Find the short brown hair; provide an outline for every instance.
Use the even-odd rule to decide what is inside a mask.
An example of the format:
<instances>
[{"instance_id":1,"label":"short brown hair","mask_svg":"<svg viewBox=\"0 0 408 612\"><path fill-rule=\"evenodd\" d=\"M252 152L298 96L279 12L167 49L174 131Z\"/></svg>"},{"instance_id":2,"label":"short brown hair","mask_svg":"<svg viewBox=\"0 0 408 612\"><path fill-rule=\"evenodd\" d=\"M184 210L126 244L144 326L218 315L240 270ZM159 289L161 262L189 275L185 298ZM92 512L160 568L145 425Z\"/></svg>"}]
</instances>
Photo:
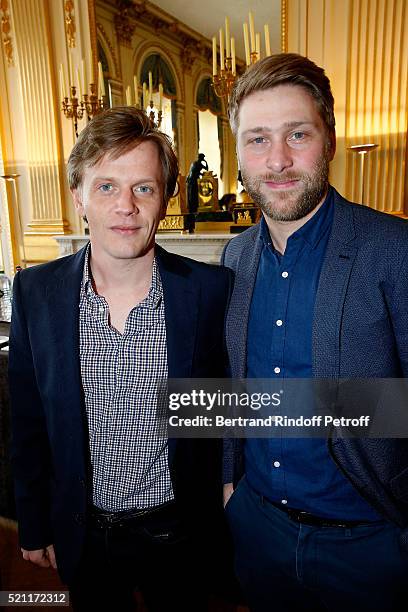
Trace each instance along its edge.
<instances>
[{"instance_id":1,"label":"short brown hair","mask_svg":"<svg viewBox=\"0 0 408 612\"><path fill-rule=\"evenodd\" d=\"M129 151L142 142L147 141L156 143L162 168L164 185L164 198L166 203L173 196L175 189L179 171L178 162L169 137L157 129L144 112L133 107L115 107L106 110L96 115L81 132L77 141L73 148L68 160L67 167L68 180L70 189L76 189L82 185L84 168L96 165L107 153L113 160Z\"/></svg>"},{"instance_id":2,"label":"short brown hair","mask_svg":"<svg viewBox=\"0 0 408 612\"><path fill-rule=\"evenodd\" d=\"M238 118L240 105L244 99L253 92L269 89L282 84L298 85L304 88L314 98L320 115L329 133L335 133L334 101L329 80L324 71L308 58L294 53L282 53L266 57L250 66L243 75L235 81L230 97L228 113L232 131L236 137L239 122Z\"/></svg>"}]
</instances>

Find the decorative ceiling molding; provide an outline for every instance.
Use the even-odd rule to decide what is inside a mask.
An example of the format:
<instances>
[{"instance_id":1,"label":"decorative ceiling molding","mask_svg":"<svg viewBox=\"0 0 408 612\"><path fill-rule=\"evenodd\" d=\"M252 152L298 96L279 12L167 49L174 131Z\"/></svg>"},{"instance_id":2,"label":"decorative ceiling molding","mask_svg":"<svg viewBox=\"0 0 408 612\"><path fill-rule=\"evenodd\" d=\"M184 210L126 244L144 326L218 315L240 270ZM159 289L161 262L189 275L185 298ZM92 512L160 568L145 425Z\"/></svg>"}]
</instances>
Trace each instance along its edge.
<instances>
[{"instance_id":1,"label":"decorative ceiling molding","mask_svg":"<svg viewBox=\"0 0 408 612\"><path fill-rule=\"evenodd\" d=\"M211 41L148 0L104 0L104 4L114 10L115 14L114 19L119 41L127 46L131 46L132 37L136 29L140 25L146 26L153 30L157 36L164 37L180 45L180 53L181 61L186 72L190 72L196 59L200 59L206 63L212 63L212 45ZM237 66L244 63L237 59Z\"/></svg>"},{"instance_id":2,"label":"decorative ceiling molding","mask_svg":"<svg viewBox=\"0 0 408 612\"><path fill-rule=\"evenodd\" d=\"M133 34L135 30L136 25L134 21L130 20L128 16L128 9L126 8L114 15L114 24L117 37L119 43L130 48Z\"/></svg>"}]
</instances>

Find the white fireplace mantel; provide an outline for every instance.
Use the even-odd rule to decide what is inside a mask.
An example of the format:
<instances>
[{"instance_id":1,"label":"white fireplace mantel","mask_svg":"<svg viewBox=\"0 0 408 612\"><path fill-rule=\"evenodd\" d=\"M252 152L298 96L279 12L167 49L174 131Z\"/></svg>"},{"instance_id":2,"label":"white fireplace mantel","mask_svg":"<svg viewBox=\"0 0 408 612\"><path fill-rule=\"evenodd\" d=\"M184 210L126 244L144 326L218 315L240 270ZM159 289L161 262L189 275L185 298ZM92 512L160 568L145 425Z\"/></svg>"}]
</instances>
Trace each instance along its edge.
<instances>
[{"instance_id":1,"label":"white fireplace mantel","mask_svg":"<svg viewBox=\"0 0 408 612\"><path fill-rule=\"evenodd\" d=\"M225 244L235 235L224 233L204 233L188 234L160 233L156 235L156 242L168 251L200 261L207 263L218 264ZM89 240L88 236L82 235L59 235L54 237L58 244L60 257L78 252Z\"/></svg>"}]
</instances>

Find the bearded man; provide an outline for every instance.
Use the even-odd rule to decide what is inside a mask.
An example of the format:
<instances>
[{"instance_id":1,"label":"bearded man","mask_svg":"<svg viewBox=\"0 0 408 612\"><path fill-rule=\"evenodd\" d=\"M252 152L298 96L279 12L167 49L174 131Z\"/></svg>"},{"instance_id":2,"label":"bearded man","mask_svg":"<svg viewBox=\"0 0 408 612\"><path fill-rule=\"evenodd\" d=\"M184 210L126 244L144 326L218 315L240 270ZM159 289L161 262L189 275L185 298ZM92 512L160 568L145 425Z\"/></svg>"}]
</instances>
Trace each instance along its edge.
<instances>
[{"instance_id":1,"label":"bearded man","mask_svg":"<svg viewBox=\"0 0 408 612\"><path fill-rule=\"evenodd\" d=\"M263 212L262 222L233 239L224 250L223 263L235 271L236 278L227 321L227 342L233 376L252 379L322 378L400 378L408 375L408 223L347 201L328 183L329 165L336 151L334 101L325 71L306 58L293 54L278 54L258 62L236 81L230 99L229 116L236 142L238 159L246 190ZM225 508L235 542L236 570L253 612L370 610L380 612L400 610L399 602L407 602L408 446L406 440L380 439L282 438L230 440L225 443L224 472Z\"/></svg>"}]
</instances>

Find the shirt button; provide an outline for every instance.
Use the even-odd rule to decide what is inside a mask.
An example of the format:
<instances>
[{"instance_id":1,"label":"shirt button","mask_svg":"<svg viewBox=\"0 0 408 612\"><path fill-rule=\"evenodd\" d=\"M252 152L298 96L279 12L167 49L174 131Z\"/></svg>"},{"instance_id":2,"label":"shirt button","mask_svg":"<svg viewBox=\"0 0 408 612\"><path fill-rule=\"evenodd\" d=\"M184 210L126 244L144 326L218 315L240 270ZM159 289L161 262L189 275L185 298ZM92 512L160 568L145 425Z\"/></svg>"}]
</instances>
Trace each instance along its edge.
<instances>
[{"instance_id":1,"label":"shirt button","mask_svg":"<svg viewBox=\"0 0 408 612\"><path fill-rule=\"evenodd\" d=\"M287 271L283 271L281 275L283 278L287 278L289 274L288 273Z\"/></svg>"},{"instance_id":2,"label":"shirt button","mask_svg":"<svg viewBox=\"0 0 408 612\"><path fill-rule=\"evenodd\" d=\"M281 370L280 367L275 367L274 370L275 373L278 374L282 371Z\"/></svg>"},{"instance_id":3,"label":"shirt button","mask_svg":"<svg viewBox=\"0 0 408 612\"><path fill-rule=\"evenodd\" d=\"M102 306L98 308L98 312L102 314L103 312L104 314L104 306L103 308Z\"/></svg>"},{"instance_id":4,"label":"shirt button","mask_svg":"<svg viewBox=\"0 0 408 612\"><path fill-rule=\"evenodd\" d=\"M279 319L276 321L276 325L280 327L281 326L283 325L283 321Z\"/></svg>"},{"instance_id":5,"label":"shirt button","mask_svg":"<svg viewBox=\"0 0 408 612\"><path fill-rule=\"evenodd\" d=\"M287 500L286 499L282 499L281 502L284 506L285 505L287 504Z\"/></svg>"},{"instance_id":6,"label":"shirt button","mask_svg":"<svg viewBox=\"0 0 408 612\"><path fill-rule=\"evenodd\" d=\"M274 461L273 465L277 468L281 466L279 465L281 465L279 461Z\"/></svg>"}]
</instances>

